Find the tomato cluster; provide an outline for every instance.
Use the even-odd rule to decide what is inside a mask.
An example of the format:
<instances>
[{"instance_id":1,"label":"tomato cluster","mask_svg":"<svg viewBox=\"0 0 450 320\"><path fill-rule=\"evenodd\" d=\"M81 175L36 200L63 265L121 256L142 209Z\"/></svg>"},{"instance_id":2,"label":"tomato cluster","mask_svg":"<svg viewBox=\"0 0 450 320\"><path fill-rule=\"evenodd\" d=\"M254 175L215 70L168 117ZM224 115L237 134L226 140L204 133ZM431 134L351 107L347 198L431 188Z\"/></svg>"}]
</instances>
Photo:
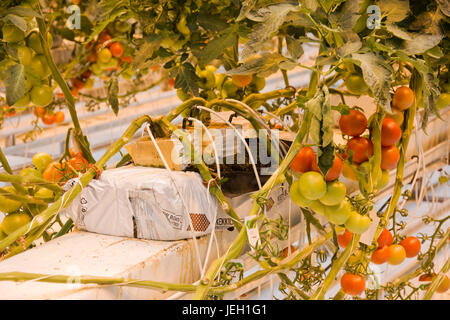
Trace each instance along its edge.
<instances>
[{"instance_id":1,"label":"tomato cluster","mask_svg":"<svg viewBox=\"0 0 450 320\"><path fill-rule=\"evenodd\" d=\"M223 73L216 73L217 68L213 65L206 65L204 69L197 66L196 71L197 76L199 79L197 83L200 89L199 96L209 101L216 98L231 98L240 100L249 94L260 92L265 86L265 78L260 77L252 74L242 75L235 75L229 76ZM180 100L184 101L190 98L190 94L184 92L181 87L177 89L177 94Z\"/></svg>"},{"instance_id":2,"label":"tomato cluster","mask_svg":"<svg viewBox=\"0 0 450 320\"><path fill-rule=\"evenodd\" d=\"M294 171L301 174L300 178L292 183L290 190L291 199L300 207L309 207L315 212L326 217L329 222L338 225L344 225L350 230L355 233L361 234L369 228L371 221L369 217L361 215L355 210L350 202L346 197L346 187L338 178L342 170L342 160L336 155L332 166L324 177L319 168L317 157L314 151L311 147L302 147L291 163L290 168Z\"/></svg>"},{"instance_id":3,"label":"tomato cluster","mask_svg":"<svg viewBox=\"0 0 450 320\"><path fill-rule=\"evenodd\" d=\"M94 79L90 77L93 75L102 78L108 78L114 71L119 71L121 76L125 79L129 79L133 76L131 48L127 46L125 42L113 39L123 33L124 28L128 29L128 24L124 21L117 21L117 23L101 32L98 37L87 44L84 48L86 50L85 55L87 62L85 69L80 72L80 75L71 79L71 88L73 96L77 96L79 91L85 88L92 88L94 84Z\"/></svg>"},{"instance_id":4,"label":"tomato cluster","mask_svg":"<svg viewBox=\"0 0 450 320\"><path fill-rule=\"evenodd\" d=\"M54 183L63 184L70 179L78 176L78 172L84 172L87 170L88 162L84 157L81 152L76 152L70 149L70 154L71 156L69 160L55 161L48 163L43 172L43 178L49 181Z\"/></svg>"},{"instance_id":5,"label":"tomato cluster","mask_svg":"<svg viewBox=\"0 0 450 320\"><path fill-rule=\"evenodd\" d=\"M59 124L63 123L65 119L65 115L63 111L58 111L54 112L54 111L47 108L39 107L35 107L33 111L33 112L36 116L36 117L40 118L43 123L47 125L58 124Z\"/></svg>"}]
</instances>

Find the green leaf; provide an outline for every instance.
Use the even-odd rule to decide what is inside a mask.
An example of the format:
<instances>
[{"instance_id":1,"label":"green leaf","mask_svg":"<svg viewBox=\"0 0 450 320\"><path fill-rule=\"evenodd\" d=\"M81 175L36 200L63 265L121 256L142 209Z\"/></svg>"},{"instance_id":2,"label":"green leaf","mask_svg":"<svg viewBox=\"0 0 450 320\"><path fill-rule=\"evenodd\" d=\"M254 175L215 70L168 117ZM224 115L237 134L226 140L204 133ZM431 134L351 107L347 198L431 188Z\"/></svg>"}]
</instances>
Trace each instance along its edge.
<instances>
[{"instance_id":1,"label":"green leaf","mask_svg":"<svg viewBox=\"0 0 450 320\"><path fill-rule=\"evenodd\" d=\"M30 8L28 8L20 6L15 6L17 7L12 7L7 10L7 13L23 17L33 17L42 18L42 16L38 13Z\"/></svg>"},{"instance_id":2,"label":"green leaf","mask_svg":"<svg viewBox=\"0 0 450 320\"><path fill-rule=\"evenodd\" d=\"M117 77L112 77L114 78L111 78L108 84L108 94L107 99L108 97L108 103L111 107L116 116L117 116L119 111L119 107L118 92L119 92L118 81Z\"/></svg>"},{"instance_id":3,"label":"green leaf","mask_svg":"<svg viewBox=\"0 0 450 320\"><path fill-rule=\"evenodd\" d=\"M247 17L248 13L252 10L255 5L257 1L258 0L244 0L242 4L241 9L239 15L236 20L238 22L242 20Z\"/></svg>"},{"instance_id":4,"label":"green leaf","mask_svg":"<svg viewBox=\"0 0 450 320\"><path fill-rule=\"evenodd\" d=\"M112 22L118 17L125 13L126 13L126 8L122 7L124 6L120 6L115 8L109 12L102 15L103 18L100 21L92 30L92 32L89 37L85 42L87 43L94 39L97 35L98 35Z\"/></svg>"},{"instance_id":5,"label":"green leaf","mask_svg":"<svg viewBox=\"0 0 450 320\"><path fill-rule=\"evenodd\" d=\"M385 60L371 52L366 53L353 53L351 56L355 63L361 67L364 79L371 89L372 92L377 103L381 105L385 111L391 113L390 101L391 103L391 96L389 92L389 86L391 79L392 70Z\"/></svg>"},{"instance_id":6,"label":"green leaf","mask_svg":"<svg viewBox=\"0 0 450 320\"><path fill-rule=\"evenodd\" d=\"M408 15L410 9L409 6L409 0L393 0L385 1L387 0L382 0L376 2L380 9L383 16L386 17L386 21L391 22L398 22L404 20Z\"/></svg>"},{"instance_id":7,"label":"green leaf","mask_svg":"<svg viewBox=\"0 0 450 320\"><path fill-rule=\"evenodd\" d=\"M276 5L272 5L258 10L256 15L251 18L254 20L256 19L261 22L255 28L253 32L249 35L249 39L242 49L241 60L245 61L260 50L263 44L265 44L273 35L284 22L288 13L294 10L298 10L299 6L286 3L281 3Z\"/></svg>"},{"instance_id":8,"label":"green leaf","mask_svg":"<svg viewBox=\"0 0 450 320\"><path fill-rule=\"evenodd\" d=\"M10 22L18 28L24 32L26 32L27 28L27 23L25 19L19 16L12 14L8 14L2 19L6 22L8 21Z\"/></svg>"},{"instance_id":9,"label":"green leaf","mask_svg":"<svg viewBox=\"0 0 450 320\"><path fill-rule=\"evenodd\" d=\"M185 62L180 66L177 69L175 80L175 88L180 88L186 93L191 93L195 96L198 96L199 92L198 81L200 80L196 74L195 68L189 62Z\"/></svg>"},{"instance_id":10,"label":"green leaf","mask_svg":"<svg viewBox=\"0 0 450 320\"><path fill-rule=\"evenodd\" d=\"M351 114L350 113L350 107L347 105L342 103L338 103L340 104L336 106L332 106L331 109L339 112L340 114L345 115Z\"/></svg>"},{"instance_id":11,"label":"green leaf","mask_svg":"<svg viewBox=\"0 0 450 320\"><path fill-rule=\"evenodd\" d=\"M7 75L4 81L6 89L6 97L7 103L10 107L17 101L23 97L25 93L25 67L21 64L15 64L8 67L7 71Z\"/></svg>"},{"instance_id":12,"label":"green leaf","mask_svg":"<svg viewBox=\"0 0 450 320\"><path fill-rule=\"evenodd\" d=\"M302 47L303 42L301 39L297 39L289 35L286 35L286 44L287 50L289 54L292 59L297 60L304 54L303 45Z\"/></svg>"},{"instance_id":13,"label":"green leaf","mask_svg":"<svg viewBox=\"0 0 450 320\"><path fill-rule=\"evenodd\" d=\"M420 34L415 36L411 41L405 41L403 45L403 49L408 53L412 55L420 54L434 47L440 43L443 38L443 35L437 34L433 35L429 34Z\"/></svg>"},{"instance_id":14,"label":"green leaf","mask_svg":"<svg viewBox=\"0 0 450 320\"><path fill-rule=\"evenodd\" d=\"M337 26L344 31L351 31L356 23L360 16L359 12L360 8L358 0L346 0L339 10L332 13L329 17L329 19L332 24Z\"/></svg>"},{"instance_id":15,"label":"green leaf","mask_svg":"<svg viewBox=\"0 0 450 320\"><path fill-rule=\"evenodd\" d=\"M199 64L202 68L208 63L219 56L225 49L232 46L237 39L238 24L235 24L223 31L218 38L216 38L209 42L204 49L200 51L200 55Z\"/></svg>"},{"instance_id":16,"label":"green leaf","mask_svg":"<svg viewBox=\"0 0 450 320\"><path fill-rule=\"evenodd\" d=\"M277 53L263 53L260 58L251 59L251 60L243 64L237 68L227 71L227 74L232 75L241 75L256 74L262 77L266 77L273 73L277 72L283 62L288 62L289 59Z\"/></svg>"},{"instance_id":17,"label":"green leaf","mask_svg":"<svg viewBox=\"0 0 450 320\"><path fill-rule=\"evenodd\" d=\"M161 39L157 39L157 35L153 35L143 39L143 42L138 45L132 63L134 68L140 68L147 67L147 66L146 62L151 58L154 52L159 46Z\"/></svg>"}]
</instances>

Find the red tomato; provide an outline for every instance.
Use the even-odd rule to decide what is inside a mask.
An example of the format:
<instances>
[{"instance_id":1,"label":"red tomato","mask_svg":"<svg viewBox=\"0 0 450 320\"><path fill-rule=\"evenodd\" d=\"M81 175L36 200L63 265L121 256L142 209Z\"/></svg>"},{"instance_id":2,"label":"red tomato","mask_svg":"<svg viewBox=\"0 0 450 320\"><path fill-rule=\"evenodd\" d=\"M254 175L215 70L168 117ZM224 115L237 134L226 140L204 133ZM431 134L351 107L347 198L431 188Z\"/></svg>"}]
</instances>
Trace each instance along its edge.
<instances>
[{"instance_id":1,"label":"red tomato","mask_svg":"<svg viewBox=\"0 0 450 320\"><path fill-rule=\"evenodd\" d=\"M344 232L345 233L338 235L337 234L337 239L338 243L341 248L346 248L348 244L349 244L352 239L353 234L349 231L346 228Z\"/></svg>"},{"instance_id":2,"label":"red tomato","mask_svg":"<svg viewBox=\"0 0 450 320\"><path fill-rule=\"evenodd\" d=\"M425 282L432 281L432 280L435 275L436 274L424 274L420 275L420 276L418 280L422 282L422 281Z\"/></svg>"},{"instance_id":3,"label":"red tomato","mask_svg":"<svg viewBox=\"0 0 450 320\"><path fill-rule=\"evenodd\" d=\"M45 113L41 118L42 122L47 125L51 125L56 122L56 118L55 114Z\"/></svg>"},{"instance_id":4,"label":"red tomato","mask_svg":"<svg viewBox=\"0 0 450 320\"><path fill-rule=\"evenodd\" d=\"M342 171L343 167L343 163L341 159L336 155L335 156L332 168L330 168L325 177L326 181L332 181L337 179L340 175ZM320 172L317 161L317 157L315 157L313 162L312 165L312 170L319 172Z\"/></svg>"},{"instance_id":5,"label":"red tomato","mask_svg":"<svg viewBox=\"0 0 450 320\"><path fill-rule=\"evenodd\" d=\"M72 86L78 90L80 90L84 87L84 83L81 79L77 78L72 78L71 81Z\"/></svg>"},{"instance_id":6,"label":"red tomato","mask_svg":"<svg viewBox=\"0 0 450 320\"><path fill-rule=\"evenodd\" d=\"M385 118L382 123L381 134L381 145L384 146L391 146L398 142L400 140L401 136L401 129L397 122L390 118Z\"/></svg>"},{"instance_id":7,"label":"red tomato","mask_svg":"<svg viewBox=\"0 0 450 320\"><path fill-rule=\"evenodd\" d=\"M415 98L415 94L414 93L409 87L403 86L398 88L397 88L394 94L392 101L392 106L397 109L401 110L405 110L411 107L411 106L414 102Z\"/></svg>"},{"instance_id":8,"label":"red tomato","mask_svg":"<svg viewBox=\"0 0 450 320\"><path fill-rule=\"evenodd\" d=\"M370 139L361 137L354 137L348 141L346 149L346 156L348 156L349 151L352 150L353 152L353 162L359 164L368 160L371 155L372 157L373 153L373 145Z\"/></svg>"},{"instance_id":9,"label":"red tomato","mask_svg":"<svg viewBox=\"0 0 450 320\"><path fill-rule=\"evenodd\" d=\"M348 273L347 273L341 278L341 282L340 280L342 290L347 294L354 296L356 296L362 293L365 289L365 280L362 276Z\"/></svg>"},{"instance_id":10,"label":"red tomato","mask_svg":"<svg viewBox=\"0 0 450 320\"><path fill-rule=\"evenodd\" d=\"M362 134L366 130L368 123L366 116L361 112L355 109L351 109L349 115L342 115L339 121L339 126L342 133L346 135L353 136L358 136Z\"/></svg>"},{"instance_id":11,"label":"red tomato","mask_svg":"<svg viewBox=\"0 0 450 320\"><path fill-rule=\"evenodd\" d=\"M393 242L393 237L391 233L390 233L388 229L384 228L381 233L377 240L378 246L378 248L381 248L387 245L388 246L390 246Z\"/></svg>"},{"instance_id":12,"label":"red tomato","mask_svg":"<svg viewBox=\"0 0 450 320\"><path fill-rule=\"evenodd\" d=\"M65 116L65 114L61 111L57 111L55 114L55 123L59 124L64 122Z\"/></svg>"},{"instance_id":13,"label":"red tomato","mask_svg":"<svg viewBox=\"0 0 450 320\"><path fill-rule=\"evenodd\" d=\"M82 74L83 75L81 75L83 79L87 79L90 78L91 74L92 76L92 71L90 69L86 69Z\"/></svg>"},{"instance_id":14,"label":"red tomato","mask_svg":"<svg viewBox=\"0 0 450 320\"><path fill-rule=\"evenodd\" d=\"M99 43L102 44L107 41L111 40L111 36L105 31L103 31L100 35L99 39ZM107 47L111 45L111 44L110 42L107 46Z\"/></svg>"},{"instance_id":15,"label":"red tomato","mask_svg":"<svg viewBox=\"0 0 450 320\"><path fill-rule=\"evenodd\" d=\"M46 113L46 110L44 108L40 107L35 107L33 111L33 112L36 116L41 117Z\"/></svg>"},{"instance_id":16,"label":"red tomato","mask_svg":"<svg viewBox=\"0 0 450 320\"><path fill-rule=\"evenodd\" d=\"M169 86L174 87L175 83L175 79L173 78L169 78L168 81Z\"/></svg>"},{"instance_id":17,"label":"red tomato","mask_svg":"<svg viewBox=\"0 0 450 320\"><path fill-rule=\"evenodd\" d=\"M406 257L410 258L414 257L419 253L421 248L421 244L418 238L413 236L409 236L400 242L400 245L403 246L406 252Z\"/></svg>"},{"instance_id":18,"label":"red tomato","mask_svg":"<svg viewBox=\"0 0 450 320\"><path fill-rule=\"evenodd\" d=\"M376 250L372 253L371 260L374 264L382 264L388 261L390 257L390 250L388 245L385 245L385 246Z\"/></svg>"},{"instance_id":19,"label":"red tomato","mask_svg":"<svg viewBox=\"0 0 450 320\"><path fill-rule=\"evenodd\" d=\"M310 147L304 147L300 149L300 150L294 158L291 163L290 166L291 169L299 173L304 173L312 170L312 166L314 161L316 161L316 156L313 149Z\"/></svg>"},{"instance_id":20,"label":"red tomato","mask_svg":"<svg viewBox=\"0 0 450 320\"><path fill-rule=\"evenodd\" d=\"M287 247L280 253L279 257L283 259L287 257L289 253L289 247ZM290 245L290 251L291 253L295 251L297 249L294 246Z\"/></svg>"},{"instance_id":21,"label":"red tomato","mask_svg":"<svg viewBox=\"0 0 450 320\"><path fill-rule=\"evenodd\" d=\"M120 60L120 64L124 64L122 63L126 62L131 65L132 61L132 57L130 56L123 56Z\"/></svg>"},{"instance_id":22,"label":"red tomato","mask_svg":"<svg viewBox=\"0 0 450 320\"><path fill-rule=\"evenodd\" d=\"M123 46L118 42L115 42L111 44L110 48L109 48L111 52L113 57L117 57L118 58L122 56L124 52Z\"/></svg>"},{"instance_id":23,"label":"red tomato","mask_svg":"<svg viewBox=\"0 0 450 320\"><path fill-rule=\"evenodd\" d=\"M387 147L382 147L382 149L381 168L384 170L389 170L395 168L399 160L400 156L400 154L398 148L394 145Z\"/></svg>"}]
</instances>

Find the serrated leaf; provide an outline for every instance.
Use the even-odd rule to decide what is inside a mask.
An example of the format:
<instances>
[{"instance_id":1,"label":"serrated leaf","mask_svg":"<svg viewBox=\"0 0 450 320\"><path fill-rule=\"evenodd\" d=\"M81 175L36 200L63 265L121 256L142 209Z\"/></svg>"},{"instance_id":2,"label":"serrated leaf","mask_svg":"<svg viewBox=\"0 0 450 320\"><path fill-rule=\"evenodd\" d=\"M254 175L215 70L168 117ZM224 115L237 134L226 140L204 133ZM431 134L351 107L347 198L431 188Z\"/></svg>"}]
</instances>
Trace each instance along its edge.
<instances>
[{"instance_id":1,"label":"serrated leaf","mask_svg":"<svg viewBox=\"0 0 450 320\"><path fill-rule=\"evenodd\" d=\"M196 74L195 68L190 63L186 62L177 68L175 80L175 88L180 88L186 93L191 93L195 96L198 96L199 92L198 81L200 80Z\"/></svg>"},{"instance_id":2,"label":"serrated leaf","mask_svg":"<svg viewBox=\"0 0 450 320\"><path fill-rule=\"evenodd\" d=\"M338 27L344 31L351 31L356 23L360 16L359 12L360 8L358 0L347 0L339 9L338 11L333 12L329 17L330 22Z\"/></svg>"},{"instance_id":3,"label":"serrated leaf","mask_svg":"<svg viewBox=\"0 0 450 320\"><path fill-rule=\"evenodd\" d=\"M387 63L380 57L371 52L366 53L353 53L351 56L354 61L361 67L363 75L365 81L371 89L372 92L377 103L381 105L385 111L391 113L390 101L391 103L391 96L389 92L389 83L390 85L392 71Z\"/></svg>"},{"instance_id":4,"label":"serrated leaf","mask_svg":"<svg viewBox=\"0 0 450 320\"><path fill-rule=\"evenodd\" d=\"M135 53L132 64L134 68L140 68L147 67L147 65L145 65L146 61L151 58L156 48L159 47L160 41L160 39L156 39L155 36L149 36L151 37L144 38L142 43L140 43L136 52Z\"/></svg>"},{"instance_id":5,"label":"serrated leaf","mask_svg":"<svg viewBox=\"0 0 450 320\"><path fill-rule=\"evenodd\" d=\"M257 75L262 77L266 77L278 71L280 64L289 60L289 59L277 53L266 53L268 52L262 54L260 58L256 58L249 61L243 64L237 68L227 71L227 74L232 75L234 74L239 75L257 74Z\"/></svg>"},{"instance_id":6,"label":"serrated leaf","mask_svg":"<svg viewBox=\"0 0 450 320\"><path fill-rule=\"evenodd\" d=\"M440 34L434 35L421 34L414 36L414 38L410 41L405 41L403 46L403 50L410 54L420 54L434 47L440 43L443 38L443 35L438 35Z\"/></svg>"},{"instance_id":7,"label":"serrated leaf","mask_svg":"<svg viewBox=\"0 0 450 320\"><path fill-rule=\"evenodd\" d=\"M257 1L258 0L247 0L243 1L239 15L236 20L238 22L242 20L247 17L248 13L252 10L255 5Z\"/></svg>"},{"instance_id":8,"label":"serrated leaf","mask_svg":"<svg viewBox=\"0 0 450 320\"><path fill-rule=\"evenodd\" d=\"M33 17L42 18L42 16L38 13L30 8L28 8L20 6L15 6L17 7L12 7L7 10L8 15L9 14L12 14L23 17Z\"/></svg>"},{"instance_id":9,"label":"serrated leaf","mask_svg":"<svg viewBox=\"0 0 450 320\"><path fill-rule=\"evenodd\" d=\"M8 67L7 71L7 75L4 80L6 91L6 97L7 103L10 107L17 101L23 97L25 92L25 67L21 64L15 64Z\"/></svg>"},{"instance_id":10,"label":"serrated leaf","mask_svg":"<svg viewBox=\"0 0 450 320\"><path fill-rule=\"evenodd\" d=\"M303 41L299 39L297 39L287 34L286 39L286 44L287 50L289 54L292 59L297 60L304 54L303 45Z\"/></svg>"},{"instance_id":11,"label":"serrated leaf","mask_svg":"<svg viewBox=\"0 0 450 320\"><path fill-rule=\"evenodd\" d=\"M25 19L19 16L12 14L7 14L3 19L4 21L8 21L24 32L26 32L27 28L27 23Z\"/></svg>"},{"instance_id":12,"label":"serrated leaf","mask_svg":"<svg viewBox=\"0 0 450 320\"><path fill-rule=\"evenodd\" d=\"M107 99L108 97L108 103L111 107L115 115L117 116L119 111L119 105L118 94L119 90L118 83L118 79L115 77L111 79L110 80L108 84L108 94Z\"/></svg>"},{"instance_id":13,"label":"serrated leaf","mask_svg":"<svg viewBox=\"0 0 450 320\"><path fill-rule=\"evenodd\" d=\"M249 36L249 40L244 46L241 56L242 61L245 61L253 55L257 53L265 42L270 39L273 35L284 22L288 13L299 8L298 6L286 3L280 3L282 4L272 5L257 11L260 13L260 19L261 23L256 26L254 30Z\"/></svg>"},{"instance_id":14,"label":"serrated leaf","mask_svg":"<svg viewBox=\"0 0 450 320\"><path fill-rule=\"evenodd\" d=\"M359 39L355 41L348 41L343 44L345 45L343 45L337 49L337 52L339 56L343 57L349 55L358 51L362 46L362 42Z\"/></svg>"},{"instance_id":15,"label":"serrated leaf","mask_svg":"<svg viewBox=\"0 0 450 320\"><path fill-rule=\"evenodd\" d=\"M209 42L206 46L200 53L200 57L199 61L200 67L204 67L208 63L219 56L226 48L231 47L235 43L238 29L238 25L236 24L223 31L218 38L216 38Z\"/></svg>"},{"instance_id":16,"label":"serrated leaf","mask_svg":"<svg viewBox=\"0 0 450 320\"><path fill-rule=\"evenodd\" d=\"M387 23L386 25L386 29L395 36L401 39L406 40L413 40L413 34L410 33L401 28L395 24L393 23Z\"/></svg>"},{"instance_id":17,"label":"serrated leaf","mask_svg":"<svg viewBox=\"0 0 450 320\"><path fill-rule=\"evenodd\" d=\"M377 1L376 5L378 5L381 11L382 15L386 17L386 21L391 22L398 22L404 20L408 15L410 9L409 4L409 0L390 0L388 1L384 0L380 0L382 1Z\"/></svg>"}]
</instances>

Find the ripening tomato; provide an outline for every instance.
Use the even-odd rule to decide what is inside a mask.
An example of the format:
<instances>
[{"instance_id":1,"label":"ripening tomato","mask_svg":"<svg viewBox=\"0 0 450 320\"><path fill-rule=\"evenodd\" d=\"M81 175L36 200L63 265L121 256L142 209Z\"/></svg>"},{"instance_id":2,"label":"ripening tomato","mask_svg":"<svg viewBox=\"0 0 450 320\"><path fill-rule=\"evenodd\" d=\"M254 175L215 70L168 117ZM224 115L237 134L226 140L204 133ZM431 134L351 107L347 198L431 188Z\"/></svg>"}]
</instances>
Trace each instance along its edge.
<instances>
[{"instance_id":1,"label":"ripening tomato","mask_svg":"<svg viewBox=\"0 0 450 320\"><path fill-rule=\"evenodd\" d=\"M122 56L124 52L123 46L118 42L113 42L109 48L113 57L117 57L118 58Z\"/></svg>"},{"instance_id":2,"label":"ripening tomato","mask_svg":"<svg viewBox=\"0 0 450 320\"><path fill-rule=\"evenodd\" d=\"M341 248L346 248L348 244L349 244L352 239L353 234L349 231L346 228L343 234L341 234L337 235L337 239L338 243Z\"/></svg>"},{"instance_id":3,"label":"ripening tomato","mask_svg":"<svg viewBox=\"0 0 450 320\"><path fill-rule=\"evenodd\" d=\"M420 251L421 247L421 244L418 238L413 236L409 236L400 242L400 245L405 249L406 255L407 258L411 258L416 256Z\"/></svg>"},{"instance_id":4,"label":"ripening tomato","mask_svg":"<svg viewBox=\"0 0 450 320\"><path fill-rule=\"evenodd\" d=\"M411 107L411 106L414 102L415 98L415 94L414 93L410 88L405 86L400 86L402 87L397 88L394 94L392 101L392 106L397 109L401 110L405 110Z\"/></svg>"},{"instance_id":5,"label":"ripening tomato","mask_svg":"<svg viewBox=\"0 0 450 320\"><path fill-rule=\"evenodd\" d=\"M57 111L55 114L55 123L59 124L64 122L65 116L65 114L61 111Z\"/></svg>"},{"instance_id":6,"label":"ripening tomato","mask_svg":"<svg viewBox=\"0 0 450 320\"><path fill-rule=\"evenodd\" d=\"M343 167L343 163L341 159L336 155L335 156L332 167L330 168L325 177L326 181L332 181L337 179L340 175L342 171ZM316 156L312 164L312 170L319 172L321 172L318 165L317 158Z\"/></svg>"},{"instance_id":7,"label":"ripening tomato","mask_svg":"<svg viewBox=\"0 0 450 320\"><path fill-rule=\"evenodd\" d=\"M393 145L399 141L401 137L401 129L397 122L392 119L388 118L384 118L382 123L381 134L381 145L384 146L389 146Z\"/></svg>"},{"instance_id":8,"label":"ripening tomato","mask_svg":"<svg viewBox=\"0 0 450 320\"><path fill-rule=\"evenodd\" d=\"M401 264L404 260L406 256L406 252L402 245L396 244L394 244L389 246L390 256L388 260L388 263L392 265L397 265Z\"/></svg>"},{"instance_id":9,"label":"ripening tomato","mask_svg":"<svg viewBox=\"0 0 450 320\"><path fill-rule=\"evenodd\" d=\"M67 164L64 162L61 163L57 161L50 163L45 170L43 174L43 178L48 181L54 182L56 183L63 182L67 176L68 168Z\"/></svg>"},{"instance_id":10,"label":"ripening tomato","mask_svg":"<svg viewBox=\"0 0 450 320\"><path fill-rule=\"evenodd\" d=\"M357 165L351 164L350 165L345 162L344 161L343 166L342 173L345 178L352 180L357 181L357 178L355 172L358 168Z\"/></svg>"},{"instance_id":11,"label":"ripening tomato","mask_svg":"<svg viewBox=\"0 0 450 320\"><path fill-rule=\"evenodd\" d=\"M391 233L390 233L388 229L384 228L379 236L377 240L378 246L378 248L381 248L385 246L385 245L389 246L391 245L393 241L393 237Z\"/></svg>"},{"instance_id":12,"label":"ripening tomato","mask_svg":"<svg viewBox=\"0 0 450 320\"><path fill-rule=\"evenodd\" d=\"M47 125L51 125L55 123L56 119L56 115L52 113L45 113L41 118L42 122Z\"/></svg>"},{"instance_id":13,"label":"ripening tomato","mask_svg":"<svg viewBox=\"0 0 450 320\"><path fill-rule=\"evenodd\" d=\"M344 274L340 281L342 290L347 294L354 296L356 296L362 293L365 289L365 280L362 276L349 273L345 273L347 274Z\"/></svg>"},{"instance_id":14,"label":"ripening tomato","mask_svg":"<svg viewBox=\"0 0 450 320\"><path fill-rule=\"evenodd\" d=\"M386 245L376 250L372 253L371 260L374 264L382 264L388 261L390 256L390 251L389 246Z\"/></svg>"},{"instance_id":15,"label":"ripening tomato","mask_svg":"<svg viewBox=\"0 0 450 320\"><path fill-rule=\"evenodd\" d=\"M359 164L369 159L369 157L373 155L373 145L371 140L367 138L361 137L354 137L348 141L346 148L346 156L348 156L350 150L354 151L353 152L353 157L352 159L353 163Z\"/></svg>"},{"instance_id":16,"label":"ripening tomato","mask_svg":"<svg viewBox=\"0 0 450 320\"><path fill-rule=\"evenodd\" d=\"M312 170L312 166L314 161L316 160L316 156L313 149L310 147L304 147L302 148L301 148L292 161L290 165L290 168L295 171L299 173L304 173Z\"/></svg>"},{"instance_id":17,"label":"ripening tomato","mask_svg":"<svg viewBox=\"0 0 450 320\"><path fill-rule=\"evenodd\" d=\"M386 114L386 118L388 118L392 119L400 126L402 125L404 120L404 116L403 111L392 108L392 113L390 113Z\"/></svg>"},{"instance_id":18,"label":"ripening tomato","mask_svg":"<svg viewBox=\"0 0 450 320\"><path fill-rule=\"evenodd\" d=\"M450 287L450 281L448 276L446 274L444 278L441 282L436 290L436 292L441 293L443 293L447 291Z\"/></svg>"},{"instance_id":19,"label":"ripening tomato","mask_svg":"<svg viewBox=\"0 0 450 320\"><path fill-rule=\"evenodd\" d=\"M231 79L234 84L239 87L245 87L251 83L253 78L253 75L251 74L247 75L232 75Z\"/></svg>"},{"instance_id":20,"label":"ripening tomato","mask_svg":"<svg viewBox=\"0 0 450 320\"><path fill-rule=\"evenodd\" d=\"M97 59L100 63L107 63L111 60L112 56L112 55L111 51L107 48L103 48L98 52Z\"/></svg>"},{"instance_id":21,"label":"ripening tomato","mask_svg":"<svg viewBox=\"0 0 450 320\"><path fill-rule=\"evenodd\" d=\"M35 107L33 111L36 116L38 117L42 117L46 112L46 110L44 108L40 107Z\"/></svg>"},{"instance_id":22,"label":"ripening tomato","mask_svg":"<svg viewBox=\"0 0 450 320\"><path fill-rule=\"evenodd\" d=\"M349 115L343 115L340 117L339 124L340 129L343 134L351 136L358 136L362 134L366 130L368 123L366 116L360 111L355 109L351 109Z\"/></svg>"},{"instance_id":23,"label":"ripening tomato","mask_svg":"<svg viewBox=\"0 0 450 320\"><path fill-rule=\"evenodd\" d=\"M400 157L400 153L398 148L394 145L387 147L382 147L381 168L384 170L389 170L395 168L398 162Z\"/></svg>"},{"instance_id":24,"label":"ripening tomato","mask_svg":"<svg viewBox=\"0 0 450 320\"><path fill-rule=\"evenodd\" d=\"M83 171L86 169L88 162L81 154L77 155L76 155L69 160L69 163L71 167L77 171Z\"/></svg>"},{"instance_id":25,"label":"ripening tomato","mask_svg":"<svg viewBox=\"0 0 450 320\"><path fill-rule=\"evenodd\" d=\"M301 175L299 179L299 189L304 197L310 200L316 200L324 196L327 190L327 186L325 181L322 175L318 173L313 171L309 171Z\"/></svg>"}]
</instances>

